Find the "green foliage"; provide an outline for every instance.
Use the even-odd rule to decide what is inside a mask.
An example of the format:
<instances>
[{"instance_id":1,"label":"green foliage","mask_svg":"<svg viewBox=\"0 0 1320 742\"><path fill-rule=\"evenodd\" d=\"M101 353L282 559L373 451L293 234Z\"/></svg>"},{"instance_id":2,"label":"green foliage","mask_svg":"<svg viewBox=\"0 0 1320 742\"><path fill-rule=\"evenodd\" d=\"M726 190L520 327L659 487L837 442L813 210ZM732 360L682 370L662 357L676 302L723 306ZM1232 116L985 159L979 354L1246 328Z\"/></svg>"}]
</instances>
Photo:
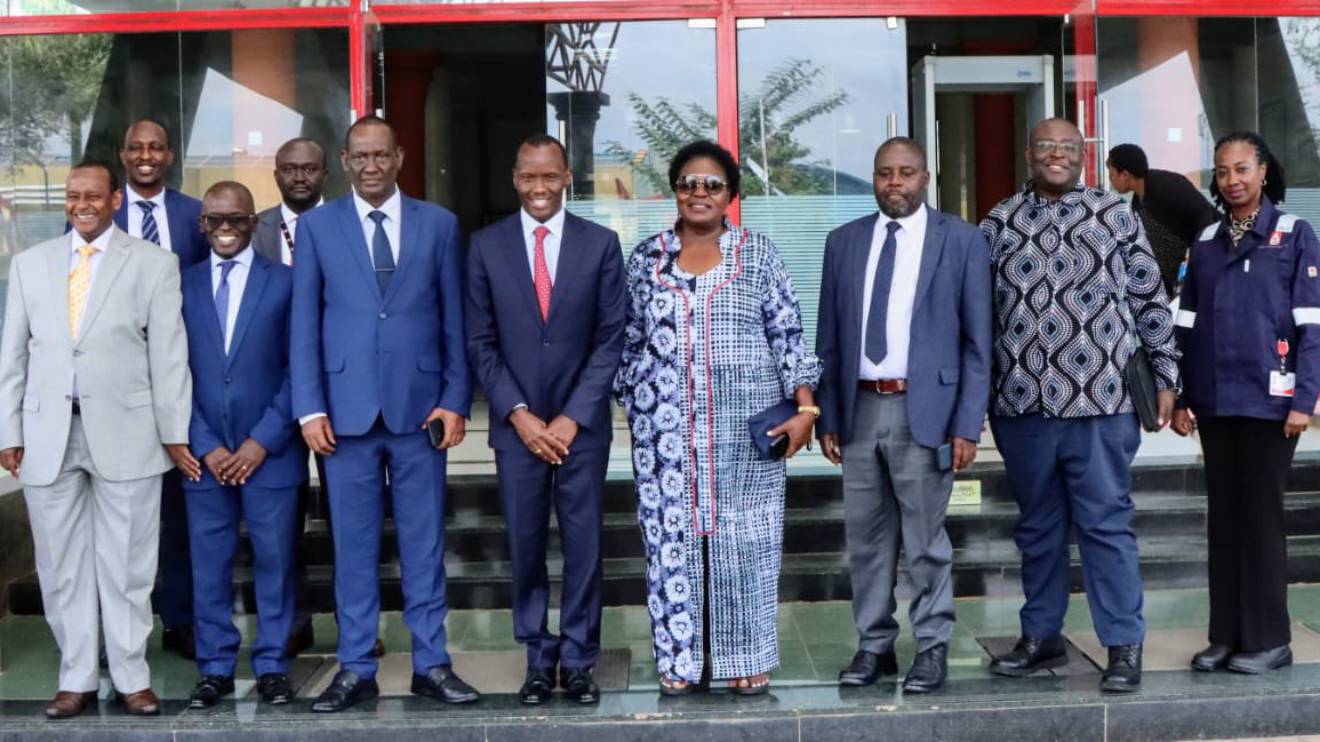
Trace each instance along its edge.
<instances>
[{"instance_id":1,"label":"green foliage","mask_svg":"<svg viewBox=\"0 0 1320 742\"><path fill-rule=\"evenodd\" d=\"M0 45L11 71L9 95L0 95L0 117L10 121L10 137L0 138L0 156L17 166L46 162L49 139L60 136L68 143L68 158L74 162L82 158L82 125L94 109L110 54L112 39L109 35L85 34L73 35L12 37Z\"/></svg>"}]
</instances>

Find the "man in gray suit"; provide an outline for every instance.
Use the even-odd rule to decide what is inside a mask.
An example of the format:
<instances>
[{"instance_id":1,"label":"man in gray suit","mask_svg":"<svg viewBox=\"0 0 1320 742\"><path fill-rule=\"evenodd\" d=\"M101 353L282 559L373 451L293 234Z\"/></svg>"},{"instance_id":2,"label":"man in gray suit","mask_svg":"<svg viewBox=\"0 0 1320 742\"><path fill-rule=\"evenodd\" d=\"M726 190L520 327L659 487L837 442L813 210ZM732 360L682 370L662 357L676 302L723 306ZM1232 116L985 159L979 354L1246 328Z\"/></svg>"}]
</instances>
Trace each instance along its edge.
<instances>
[{"instance_id":1,"label":"man in gray suit","mask_svg":"<svg viewBox=\"0 0 1320 742\"><path fill-rule=\"evenodd\" d=\"M107 659L115 689L130 715L158 715L161 705L152 690L145 652L153 624L150 597L157 569L162 473L176 466L191 479L200 476L200 466L187 447L192 398L177 256L115 228L112 217L123 199L113 170L100 163L84 163L71 170L66 183L66 214L73 231L16 255L11 262L3 333L0 339L0 464L23 483L46 617L62 654L57 694L46 708L48 718L74 717L95 700L98 686L98 615L103 616Z\"/></svg>"},{"instance_id":2,"label":"man in gray suit","mask_svg":"<svg viewBox=\"0 0 1320 742\"><path fill-rule=\"evenodd\" d=\"M276 263L292 265L294 259L293 252L298 220L303 213L323 203L322 195L327 175L324 150L315 140L300 137L285 142L276 153L274 177L282 198L281 204L262 211L258 216L258 222L252 238L252 246L258 254Z\"/></svg>"},{"instance_id":3,"label":"man in gray suit","mask_svg":"<svg viewBox=\"0 0 1320 742\"><path fill-rule=\"evenodd\" d=\"M838 677L842 685L869 685L883 675L897 673L894 643L898 633L894 592L899 544L903 546L913 593L910 615L919 651L902 685L907 694L939 690L947 676L947 645L953 629L952 546L943 525L955 471L972 464L988 405L992 338L989 252L979 230L957 218L925 207L923 201L929 179L925 154L918 142L900 136L883 143L875 155L873 185L880 212L836 228L827 238L816 349L825 366L818 393L821 415L816 426L826 458L843 467L846 539L851 568L854 616L859 634L859 652Z\"/></svg>"}]
</instances>

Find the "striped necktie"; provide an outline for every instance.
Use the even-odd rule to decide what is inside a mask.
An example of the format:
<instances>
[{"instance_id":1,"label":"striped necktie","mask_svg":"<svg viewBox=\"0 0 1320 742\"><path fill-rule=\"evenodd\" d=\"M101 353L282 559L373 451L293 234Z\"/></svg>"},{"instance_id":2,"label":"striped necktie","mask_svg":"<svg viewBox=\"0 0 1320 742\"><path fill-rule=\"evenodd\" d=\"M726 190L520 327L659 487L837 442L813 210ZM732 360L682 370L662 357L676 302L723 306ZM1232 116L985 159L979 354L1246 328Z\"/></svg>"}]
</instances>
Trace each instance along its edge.
<instances>
[{"instance_id":1,"label":"striped necktie","mask_svg":"<svg viewBox=\"0 0 1320 742\"><path fill-rule=\"evenodd\" d=\"M143 213L142 220L142 239L146 240L155 244L160 245L160 238L158 226L153 214L156 204L151 201L138 201L137 204Z\"/></svg>"},{"instance_id":2,"label":"striped necktie","mask_svg":"<svg viewBox=\"0 0 1320 742\"><path fill-rule=\"evenodd\" d=\"M68 279L68 298L69 330L71 338L77 338L79 325L89 296L91 281L91 257L98 251L94 245L85 245L77 249L79 257L74 269L70 273Z\"/></svg>"}]
</instances>

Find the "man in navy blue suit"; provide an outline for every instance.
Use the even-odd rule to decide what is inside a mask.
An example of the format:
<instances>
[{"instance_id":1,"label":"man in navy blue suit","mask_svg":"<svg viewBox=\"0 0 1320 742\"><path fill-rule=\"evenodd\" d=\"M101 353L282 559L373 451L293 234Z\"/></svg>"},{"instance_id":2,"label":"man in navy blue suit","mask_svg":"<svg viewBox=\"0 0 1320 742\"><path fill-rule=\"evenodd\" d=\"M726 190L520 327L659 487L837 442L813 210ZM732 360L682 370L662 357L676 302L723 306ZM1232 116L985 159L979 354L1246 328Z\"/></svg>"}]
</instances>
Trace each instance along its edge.
<instances>
[{"instance_id":1,"label":"man in navy blue suit","mask_svg":"<svg viewBox=\"0 0 1320 742\"><path fill-rule=\"evenodd\" d=\"M519 146L512 181L522 203L520 211L472 235L468 261L467 344L473 367L490 403L490 446L495 449L500 496L508 525L508 545L513 567L513 619L515 638L527 647L527 675L519 695L526 705L548 701L558 678L569 698L580 703L597 703L600 692L590 673L599 655L601 616L601 541L604 483L612 434L610 389L621 355L625 311L624 268L617 234L564 211L563 192L571 178L563 145L548 135L534 135ZM557 514L564 556L559 636L549 632L547 622L549 591L546 556L551 506Z\"/></svg>"},{"instance_id":2,"label":"man in navy blue suit","mask_svg":"<svg viewBox=\"0 0 1320 742\"><path fill-rule=\"evenodd\" d=\"M189 342L189 362L195 384L189 436L191 452L204 463L200 480L185 482L193 571L197 663L201 677L190 699L191 708L207 708L233 692L240 634L232 622L232 560L238 544L240 519L246 521L252 546L258 624L251 652L259 696L270 704L286 704L293 698L284 646L292 628L294 606L293 553L299 486L307 479L307 452L292 417L289 381L289 321L293 279L292 270L258 255L249 245L256 219L253 197L244 185L228 181L215 184L205 194L201 223L212 247L210 259L183 271L183 315Z\"/></svg>"},{"instance_id":3,"label":"man in navy blue suit","mask_svg":"<svg viewBox=\"0 0 1320 742\"><path fill-rule=\"evenodd\" d=\"M860 651L838 677L842 685L870 685L883 675L898 673L894 645L898 632L894 591L899 543L904 549L913 596L910 612L918 653L902 684L906 693L927 693L941 688L947 675L947 645L953 630L952 548L944 523L954 472L973 463L989 398L992 334L989 253L980 231L959 219L928 208L923 201L929 181L925 151L911 138L893 138L882 144L875 155L873 185L880 212L834 229L827 238L816 349L825 366L817 397L822 410L817 427L825 457L843 466L845 525Z\"/></svg>"},{"instance_id":4,"label":"man in navy blue suit","mask_svg":"<svg viewBox=\"0 0 1320 742\"><path fill-rule=\"evenodd\" d=\"M127 176L121 203L114 216L116 225L134 237L144 239L177 254L181 271L208 258L210 247L198 224L202 206L199 200L166 187L166 179L175 157L167 131L161 123L151 118L140 118L127 129L119 157ZM152 599L163 624L162 647L190 659L194 657L193 589L189 559L188 527L181 475L177 470L172 470L163 477L158 580Z\"/></svg>"},{"instance_id":5,"label":"man in navy blue suit","mask_svg":"<svg viewBox=\"0 0 1320 742\"><path fill-rule=\"evenodd\" d=\"M340 159L352 185L352 193L304 214L297 232L291 343L293 410L309 448L325 456L335 553L335 589L340 631L339 672L311 708L330 713L377 696L375 642L379 612L378 564L383 516L383 478L388 471L400 559L405 622L412 634L412 692L450 703L474 703L479 695L453 672L445 635L444 515L446 450L461 442L470 405L470 382L463 336L462 263L456 217L440 207L401 195L395 183L405 155L387 121L368 115L350 127ZM433 420L444 428L434 446L427 429Z\"/></svg>"}]
</instances>

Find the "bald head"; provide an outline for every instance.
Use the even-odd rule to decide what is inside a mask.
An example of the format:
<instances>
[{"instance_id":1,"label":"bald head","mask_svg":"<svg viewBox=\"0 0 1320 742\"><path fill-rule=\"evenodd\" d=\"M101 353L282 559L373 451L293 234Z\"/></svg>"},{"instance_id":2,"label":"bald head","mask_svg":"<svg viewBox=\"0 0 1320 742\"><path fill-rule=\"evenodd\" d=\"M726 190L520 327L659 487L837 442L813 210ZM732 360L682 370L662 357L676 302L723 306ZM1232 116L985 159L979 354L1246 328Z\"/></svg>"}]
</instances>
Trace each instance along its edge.
<instances>
[{"instance_id":1,"label":"bald head","mask_svg":"<svg viewBox=\"0 0 1320 742\"><path fill-rule=\"evenodd\" d=\"M203 197L204 211L208 210L204 207L208 202L233 199L235 204L245 213L250 213L255 210L254 199L249 189L244 185L236 181L219 181L208 188Z\"/></svg>"},{"instance_id":2,"label":"bald head","mask_svg":"<svg viewBox=\"0 0 1320 742\"><path fill-rule=\"evenodd\" d=\"M874 161L878 164L886 152L898 148L915 155L920 161L922 170L928 169L925 148L917 141L909 137L897 136L884 141L876 150Z\"/></svg>"},{"instance_id":3,"label":"bald head","mask_svg":"<svg viewBox=\"0 0 1320 742\"><path fill-rule=\"evenodd\" d=\"M1079 129L1070 121L1060 118L1050 118L1042 121L1033 128L1025 154L1034 190L1041 198L1056 199L1075 188L1081 180L1085 142Z\"/></svg>"},{"instance_id":4,"label":"bald head","mask_svg":"<svg viewBox=\"0 0 1320 742\"><path fill-rule=\"evenodd\" d=\"M212 250L219 258L230 259L242 252L249 244L256 219L253 196L247 187L235 181L221 181L212 185L204 194L200 227L206 235Z\"/></svg>"}]
</instances>

